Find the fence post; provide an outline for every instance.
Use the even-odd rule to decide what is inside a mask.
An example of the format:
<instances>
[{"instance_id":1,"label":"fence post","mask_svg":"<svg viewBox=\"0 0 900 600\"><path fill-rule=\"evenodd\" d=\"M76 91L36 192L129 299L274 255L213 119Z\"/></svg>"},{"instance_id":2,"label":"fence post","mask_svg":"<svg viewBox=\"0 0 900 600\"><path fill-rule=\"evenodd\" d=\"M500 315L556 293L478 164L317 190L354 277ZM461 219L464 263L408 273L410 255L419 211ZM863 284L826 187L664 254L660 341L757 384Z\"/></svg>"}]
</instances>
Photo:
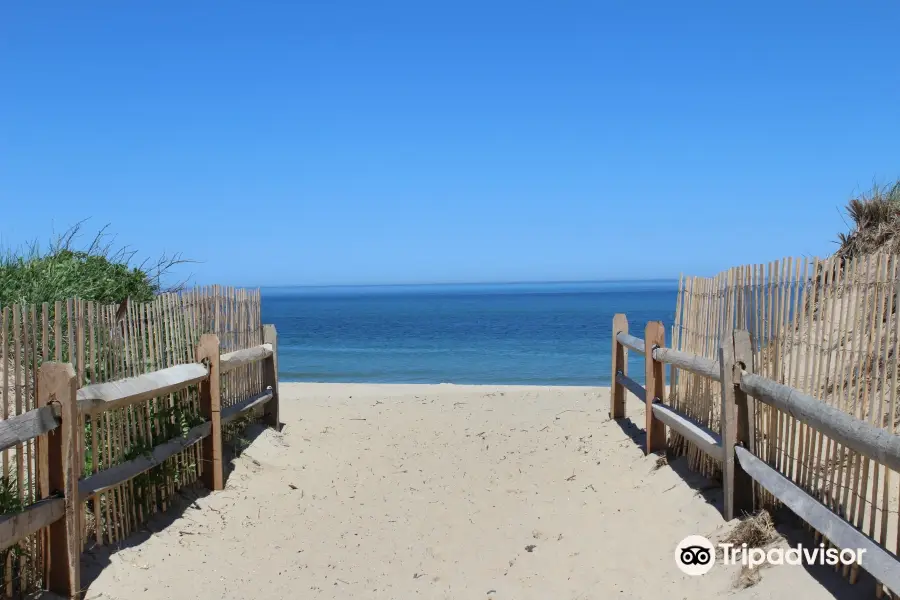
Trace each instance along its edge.
<instances>
[{"instance_id":1,"label":"fence post","mask_svg":"<svg viewBox=\"0 0 900 600\"><path fill-rule=\"evenodd\" d=\"M618 342L617 337L619 333L628 333L628 322L625 314L619 313L614 315L612 332L611 405L611 409L610 418L616 419L625 417L625 387L617 382L615 378L620 371L623 375L627 375L627 369L626 350L624 346Z\"/></svg>"},{"instance_id":2,"label":"fence post","mask_svg":"<svg viewBox=\"0 0 900 600\"><path fill-rule=\"evenodd\" d=\"M735 458L734 445L741 445L751 452L755 452L755 401L739 388L741 369L751 372L753 356L749 333L742 330L735 330L726 332L719 350L719 355L721 382L721 436L724 456L723 465L724 518L728 521L735 517L735 513L752 513L754 509L754 481Z\"/></svg>"},{"instance_id":3,"label":"fence post","mask_svg":"<svg viewBox=\"0 0 900 600\"><path fill-rule=\"evenodd\" d=\"M653 348L665 347L665 330L662 322L657 321L647 323L645 330L645 373L646 451L646 455L666 449L666 428L664 423L655 417L652 407L655 400L663 400L665 396L665 365L653 358Z\"/></svg>"},{"instance_id":4,"label":"fence post","mask_svg":"<svg viewBox=\"0 0 900 600\"><path fill-rule=\"evenodd\" d=\"M67 598L78 598L80 594L80 556L82 548L81 509L78 493L78 482L81 471L78 461L77 447L81 432L76 429L78 422L78 409L76 400L77 384L74 368L70 363L47 362L38 369L38 403L43 406L52 403L58 404L60 409L60 426L47 434L42 446L41 458L46 457L46 478L42 478L41 495L45 497L61 493L65 499L65 516L49 526L46 572L46 581L49 591Z\"/></svg>"},{"instance_id":5,"label":"fence post","mask_svg":"<svg viewBox=\"0 0 900 600\"><path fill-rule=\"evenodd\" d=\"M197 362L207 361L209 376L200 383L200 408L202 416L211 423L211 432L202 442L202 458L203 462L202 481L207 488L212 491L219 491L224 489L224 476L222 454L222 435L220 385L220 346L218 337L214 334L202 334L196 349L196 358Z\"/></svg>"},{"instance_id":6,"label":"fence post","mask_svg":"<svg viewBox=\"0 0 900 600\"><path fill-rule=\"evenodd\" d=\"M266 324L263 327L264 343L272 344L272 356L264 361L263 374L263 386L272 388L273 397L265 405L265 409L264 420L266 425L280 431L280 418L278 384L278 363L277 332L274 324Z\"/></svg>"}]
</instances>

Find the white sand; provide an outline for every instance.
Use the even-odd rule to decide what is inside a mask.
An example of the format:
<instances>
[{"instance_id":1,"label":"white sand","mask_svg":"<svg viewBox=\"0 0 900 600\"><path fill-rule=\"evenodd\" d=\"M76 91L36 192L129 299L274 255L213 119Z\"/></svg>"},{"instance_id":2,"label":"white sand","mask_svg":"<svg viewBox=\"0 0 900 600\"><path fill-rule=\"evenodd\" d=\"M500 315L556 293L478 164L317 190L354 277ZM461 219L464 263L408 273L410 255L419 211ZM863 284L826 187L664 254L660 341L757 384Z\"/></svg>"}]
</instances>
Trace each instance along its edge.
<instances>
[{"instance_id":1,"label":"white sand","mask_svg":"<svg viewBox=\"0 0 900 600\"><path fill-rule=\"evenodd\" d=\"M86 580L99 571L86 594L89 599L411 598L578 599L641 598L833 598L803 567L785 566L764 569L761 582L748 589L734 590L738 568L718 565L704 577L688 577L675 568L674 546L690 533L715 537L730 528L698 490L706 485L717 498L716 486L685 472L680 463L656 469L656 457L646 457L624 427L608 419L608 390L600 388L282 384L282 434L266 431L236 461L225 491L202 497L181 512L152 522L149 533L131 539L128 546L109 556L102 550L85 559ZM862 586L838 585L840 597L865 596ZM641 405L631 398L627 410L636 423L643 424Z\"/></svg>"}]
</instances>

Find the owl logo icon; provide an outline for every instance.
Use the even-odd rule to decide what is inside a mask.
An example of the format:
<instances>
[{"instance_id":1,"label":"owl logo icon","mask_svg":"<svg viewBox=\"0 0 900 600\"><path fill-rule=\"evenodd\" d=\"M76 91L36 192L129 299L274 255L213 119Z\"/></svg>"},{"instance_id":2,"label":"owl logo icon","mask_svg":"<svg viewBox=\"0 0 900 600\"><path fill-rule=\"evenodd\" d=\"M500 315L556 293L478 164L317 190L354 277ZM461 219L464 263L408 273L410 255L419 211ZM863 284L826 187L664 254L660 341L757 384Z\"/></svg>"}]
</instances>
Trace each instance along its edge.
<instances>
[{"instance_id":1,"label":"owl logo icon","mask_svg":"<svg viewBox=\"0 0 900 600\"><path fill-rule=\"evenodd\" d=\"M694 535L685 538L678 544L675 550L675 558L676 566L687 575L696 576L708 573L713 567L715 563L715 547L706 537Z\"/></svg>"}]
</instances>

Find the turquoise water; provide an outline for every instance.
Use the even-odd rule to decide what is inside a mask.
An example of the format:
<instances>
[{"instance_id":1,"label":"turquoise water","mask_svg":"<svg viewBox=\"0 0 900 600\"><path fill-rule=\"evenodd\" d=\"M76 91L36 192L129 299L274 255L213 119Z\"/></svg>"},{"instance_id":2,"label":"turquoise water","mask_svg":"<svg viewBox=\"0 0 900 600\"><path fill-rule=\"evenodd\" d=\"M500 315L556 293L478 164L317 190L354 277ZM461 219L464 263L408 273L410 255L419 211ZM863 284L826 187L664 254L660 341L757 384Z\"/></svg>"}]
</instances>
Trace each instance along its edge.
<instances>
[{"instance_id":1,"label":"turquoise water","mask_svg":"<svg viewBox=\"0 0 900 600\"><path fill-rule=\"evenodd\" d=\"M276 324L279 336L279 377L284 381L568 385L610 385L611 323L615 312L627 312L632 333L641 337L647 320L662 320L668 334L674 316L677 281L646 281L574 283L293 288L263 288L262 321ZM631 352L629 371L642 381L643 358Z\"/></svg>"}]
</instances>

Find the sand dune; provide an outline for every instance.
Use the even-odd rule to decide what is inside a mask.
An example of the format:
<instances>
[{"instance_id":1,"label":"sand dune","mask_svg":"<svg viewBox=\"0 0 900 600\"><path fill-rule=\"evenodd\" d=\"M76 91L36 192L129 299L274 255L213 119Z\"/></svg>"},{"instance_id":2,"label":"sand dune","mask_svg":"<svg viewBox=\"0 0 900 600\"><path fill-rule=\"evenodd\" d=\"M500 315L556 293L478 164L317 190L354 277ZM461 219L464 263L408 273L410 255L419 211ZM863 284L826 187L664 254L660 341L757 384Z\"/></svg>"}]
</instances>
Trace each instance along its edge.
<instances>
[{"instance_id":1,"label":"sand dune","mask_svg":"<svg viewBox=\"0 0 900 600\"><path fill-rule=\"evenodd\" d=\"M824 584L801 566L768 567L754 587L735 589L740 567L717 566L701 578L681 574L674 562L675 545L689 534L718 537L730 529L716 506L718 486L685 471L682 461L660 466L635 443L641 430L608 420L608 389L423 385L282 384L284 432L262 431L236 460L225 491L191 499L181 511L151 523L150 531L129 541L129 546L110 554L103 548L85 556L88 599L187 598L201 600L225 598L486 598L501 599L716 598L730 594L737 598L872 597L865 581L853 586L829 580ZM643 423L641 405L630 397L628 408L636 423Z\"/></svg>"}]
</instances>

